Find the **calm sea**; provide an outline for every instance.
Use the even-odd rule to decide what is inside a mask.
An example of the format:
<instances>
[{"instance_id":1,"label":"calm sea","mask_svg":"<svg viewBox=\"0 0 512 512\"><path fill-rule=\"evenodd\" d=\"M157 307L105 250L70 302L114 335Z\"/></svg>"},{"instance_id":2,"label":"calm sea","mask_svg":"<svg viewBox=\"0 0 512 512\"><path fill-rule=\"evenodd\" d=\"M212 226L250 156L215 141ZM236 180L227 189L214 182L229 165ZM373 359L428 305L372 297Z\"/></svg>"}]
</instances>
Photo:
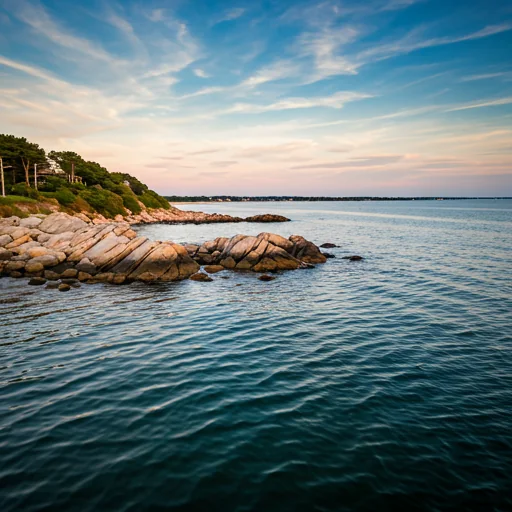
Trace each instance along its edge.
<instances>
[{"instance_id":1,"label":"calm sea","mask_svg":"<svg viewBox=\"0 0 512 512\"><path fill-rule=\"evenodd\" d=\"M25 280L0 279L0 509L4 511L141 511L145 510L252 511L512 510L512 200L308 203L270 203L191 205L184 208L242 215L272 211L289 216L293 223L264 225L148 226L138 230L152 238L194 242L242 233L256 234L264 230L286 235L301 234L317 243L334 242L341 247L329 251L338 257L315 269L282 273L271 283L258 282L256 275L225 272L215 275L212 283L190 282L118 287L105 285L84 286L65 294L26 285ZM340 257L355 254L366 257L363 262L350 262Z\"/></svg>"}]
</instances>

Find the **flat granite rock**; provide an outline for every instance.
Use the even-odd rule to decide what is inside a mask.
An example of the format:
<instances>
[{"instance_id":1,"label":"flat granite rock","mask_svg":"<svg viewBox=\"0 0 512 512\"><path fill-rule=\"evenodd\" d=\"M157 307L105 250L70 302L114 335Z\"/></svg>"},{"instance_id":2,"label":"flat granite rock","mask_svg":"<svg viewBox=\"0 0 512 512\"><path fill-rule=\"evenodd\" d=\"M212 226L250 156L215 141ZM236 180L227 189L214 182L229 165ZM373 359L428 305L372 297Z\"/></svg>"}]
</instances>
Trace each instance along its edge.
<instances>
[{"instance_id":1,"label":"flat granite rock","mask_svg":"<svg viewBox=\"0 0 512 512\"><path fill-rule=\"evenodd\" d=\"M53 234L57 234L66 232L75 231L88 225L87 223L80 219L61 212L57 212L47 216L42 222L38 224L38 229L44 233Z\"/></svg>"}]
</instances>

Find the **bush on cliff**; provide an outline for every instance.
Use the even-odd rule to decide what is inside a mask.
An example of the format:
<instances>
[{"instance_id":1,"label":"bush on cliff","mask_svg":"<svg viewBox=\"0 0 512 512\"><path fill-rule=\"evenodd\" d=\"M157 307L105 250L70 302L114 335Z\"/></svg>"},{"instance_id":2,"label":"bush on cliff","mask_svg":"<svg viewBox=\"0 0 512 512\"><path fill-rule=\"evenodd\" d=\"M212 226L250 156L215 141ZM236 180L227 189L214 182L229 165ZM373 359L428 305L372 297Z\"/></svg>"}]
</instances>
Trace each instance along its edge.
<instances>
[{"instance_id":1,"label":"bush on cliff","mask_svg":"<svg viewBox=\"0 0 512 512\"><path fill-rule=\"evenodd\" d=\"M159 195L155 192L149 190L141 195L138 199L148 208L160 208L169 209L170 205L168 201Z\"/></svg>"},{"instance_id":2,"label":"bush on cliff","mask_svg":"<svg viewBox=\"0 0 512 512\"><path fill-rule=\"evenodd\" d=\"M142 210L141 206L140 205L132 193L127 194L129 193L121 195L123 201L124 207L131 211L134 214L139 214Z\"/></svg>"},{"instance_id":3,"label":"bush on cliff","mask_svg":"<svg viewBox=\"0 0 512 512\"><path fill-rule=\"evenodd\" d=\"M12 186L11 190L11 194L17 196L27 197L35 200L39 200L39 195L38 191L28 186L24 183L19 183Z\"/></svg>"},{"instance_id":4,"label":"bush on cliff","mask_svg":"<svg viewBox=\"0 0 512 512\"><path fill-rule=\"evenodd\" d=\"M75 202L76 198L75 194L69 189L65 188L59 188L55 193L54 197L58 200L59 204L63 205L64 206L68 206Z\"/></svg>"},{"instance_id":5,"label":"bush on cliff","mask_svg":"<svg viewBox=\"0 0 512 512\"><path fill-rule=\"evenodd\" d=\"M90 205L98 212L108 218L112 218L117 215L121 215L125 216L127 213L124 207L122 198L116 194L108 190L94 188L87 188L80 192L80 197L86 201Z\"/></svg>"}]
</instances>

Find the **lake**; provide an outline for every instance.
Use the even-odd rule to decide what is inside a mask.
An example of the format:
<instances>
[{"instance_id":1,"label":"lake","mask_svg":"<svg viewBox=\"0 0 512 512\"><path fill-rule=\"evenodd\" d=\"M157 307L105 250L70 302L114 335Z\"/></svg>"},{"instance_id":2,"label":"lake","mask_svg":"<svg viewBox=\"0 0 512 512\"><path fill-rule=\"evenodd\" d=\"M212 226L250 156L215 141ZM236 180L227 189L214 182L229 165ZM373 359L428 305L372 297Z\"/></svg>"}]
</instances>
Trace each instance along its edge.
<instances>
[{"instance_id":1,"label":"lake","mask_svg":"<svg viewBox=\"0 0 512 512\"><path fill-rule=\"evenodd\" d=\"M456 201L183 204L182 208L244 216L267 212L285 215L293 220L283 224L154 225L137 227L138 232L154 239L198 243L220 236L274 232L284 236L299 234L316 243L333 242L340 246L327 250L337 257L313 269L279 273L273 282L259 282L257 274L221 272L209 283L193 282L83 286L66 294L27 285L26 280L0 279L0 511L51 510L94 511L191 510L253 511L512 510L512 200L466 200ZM353 253L365 257L360 263L341 259Z\"/></svg>"}]
</instances>

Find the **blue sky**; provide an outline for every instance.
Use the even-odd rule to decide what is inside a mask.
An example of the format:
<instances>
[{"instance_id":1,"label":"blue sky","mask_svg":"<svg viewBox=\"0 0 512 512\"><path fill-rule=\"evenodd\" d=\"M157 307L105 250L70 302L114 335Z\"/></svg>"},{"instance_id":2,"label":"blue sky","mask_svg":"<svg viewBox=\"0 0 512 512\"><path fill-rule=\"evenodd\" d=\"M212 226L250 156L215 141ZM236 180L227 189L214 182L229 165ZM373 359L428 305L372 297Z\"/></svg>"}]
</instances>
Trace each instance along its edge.
<instances>
[{"instance_id":1,"label":"blue sky","mask_svg":"<svg viewBox=\"0 0 512 512\"><path fill-rule=\"evenodd\" d=\"M49 149L71 149L114 170L132 173L162 193L183 194L432 195L512 195L512 5L511 1L403 0L339 1L126 1L0 0L0 104L3 132L23 135Z\"/></svg>"}]
</instances>

